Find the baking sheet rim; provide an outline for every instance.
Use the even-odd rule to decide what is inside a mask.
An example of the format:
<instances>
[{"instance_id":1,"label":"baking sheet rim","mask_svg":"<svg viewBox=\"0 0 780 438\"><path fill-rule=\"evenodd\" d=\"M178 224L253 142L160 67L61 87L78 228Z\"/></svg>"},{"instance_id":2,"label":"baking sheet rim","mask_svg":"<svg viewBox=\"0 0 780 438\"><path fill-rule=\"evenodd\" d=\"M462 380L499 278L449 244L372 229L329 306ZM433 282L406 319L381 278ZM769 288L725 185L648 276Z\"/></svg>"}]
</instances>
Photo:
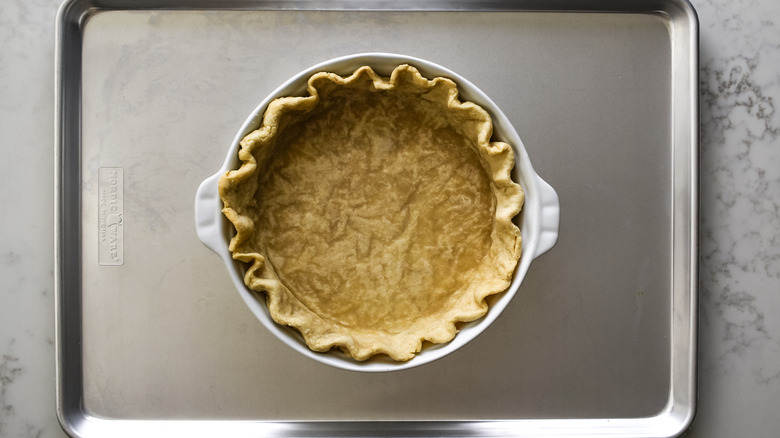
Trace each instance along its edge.
<instances>
[{"instance_id":1,"label":"baking sheet rim","mask_svg":"<svg viewBox=\"0 0 780 438\"><path fill-rule=\"evenodd\" d=\"M617 8L612 7L612 3L595 0L584 2L567 1L556 3L554 9L567 12L590 11L637 13L661 13L670 17L670 35L672 42L672 89L681 85L686 89L673 95L674 120L682 119L690 125L673 124L674 176L681 169L688 179L673 182L677 194L678 184L686 188L684 202L675 202L673 210L673 263L670 396L666 407L655 416L639 418L569 419L535 419L480 421L370 422L312 422L133 420L100 419L85 412L80 396L82 388L80 336L81 303L79 270L80 264L79 234L79 154L67 151L73 148L80 149L81 36L88 16L102 10L153 9L169 9L176 6L190 6L194 9L236 9L250 4L258 8L285 9L279 1L225 2L191 0L129 3L83 0L65 0L58 12L56 26L55 81L55 292L56 412L63 429L72 436L97 436L105 433L134 435L154 430L162 433L189 432L195 434L230 433L235 436L265 433L283 436L306 434L367 435L396 432L406 435L472 435L485 433L493 435L563 435L678 436L692 424L696 409L696 353L698 270L698 157L699 137L698 108L698 20L694 9L687 0L651 0ZM506 9L530 10L542 9L539 2L529 1ZM447 3L428 2L426 9ZM475 10L476 3L463 2ZM681 21L679 32L673 20ZM396 7L415 3L401 2ZM304 2L310 7L317 2ZM548 3L543 10L551 11Z\"/></svg>"}]
</instances>

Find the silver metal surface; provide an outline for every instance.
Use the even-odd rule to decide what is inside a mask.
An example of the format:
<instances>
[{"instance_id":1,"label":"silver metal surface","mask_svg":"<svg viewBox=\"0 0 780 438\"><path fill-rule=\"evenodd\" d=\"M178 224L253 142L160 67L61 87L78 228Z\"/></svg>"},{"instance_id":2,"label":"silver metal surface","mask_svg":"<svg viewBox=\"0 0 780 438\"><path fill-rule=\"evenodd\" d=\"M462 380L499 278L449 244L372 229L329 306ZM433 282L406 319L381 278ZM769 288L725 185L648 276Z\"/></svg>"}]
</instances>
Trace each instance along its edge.
<instances>
[{"instance_id":1,"label":"silver metal surface","mask_svg":"<svg viewBox=\"0 0 780 438\"><path fill-rule=\"evenodd\" d=\"M694 10L685 1L558 1L294 2L187 0L75 0L64 2L58 17L57 44L56 184L57 410L64 429L73 436L321 436L326 435L675 436L689 426L695 411L698 178L697 24ZM490 96L515 125L536 168L559 193L561 208L559 244L533 263L518 294L492 326L472 342L448 357L414 369L377 375L338 370L301 356L267 333L239 298L219 258L202 246L194 232L192 199L199 183L219 167L236 130L261 99L295 73L322 60L365 51L387 51L428 59L461 73ZM123 264L109 267L100 264L100 168L123 169Z\"/></svg>"}]
</instances>

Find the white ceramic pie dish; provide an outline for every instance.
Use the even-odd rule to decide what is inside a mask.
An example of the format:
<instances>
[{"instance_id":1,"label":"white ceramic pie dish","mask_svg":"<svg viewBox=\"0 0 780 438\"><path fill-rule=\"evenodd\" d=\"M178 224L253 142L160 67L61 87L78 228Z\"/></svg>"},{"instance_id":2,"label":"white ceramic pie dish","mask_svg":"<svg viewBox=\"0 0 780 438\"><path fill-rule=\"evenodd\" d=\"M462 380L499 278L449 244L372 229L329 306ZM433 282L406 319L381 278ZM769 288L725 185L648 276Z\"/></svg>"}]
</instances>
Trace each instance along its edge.
<instances>
[{"instance_id":1,"label":"white ceramic pie dish","mask_svg":"<svg viewBox=\"0 0 780 438\"><path fill-rule=\"evenodd\" d=\"M519 136L507 118L488 96L467 80L449 69L425 60L402 55L385 53L363 53L332 59L311 67L299 73L280 86L257 106L240 129L229 148L226 159L221 168L199 186L195 201L195 219L198 238L210 249L222 258L235 285L245 302L262 324L283 342L302 354L325 364L344 369L367 372L380 372L406 369L422 365L443 357L463 346L484 331L501 313L516 293L533 259L550 249L557 242L559 217L559 204L556 192L536 174ZM456 337L448 343L434 344L425 343L422 350L410 361L400 362L376 357L362 362L353 359L336 349L323 353L314 352L308 348L299 332L289 327L281 326L273 321L266 306L264 297L246 287L243 281L244 264L233 259L228 246L234 231L233 226L221 212L223 205L218 193L218 181L227 170L237 169L241 164L237 155L240 139L261 126L263 114L268 104L277 97L306 95L307 78L321 70L347 76L360 66L369 65L379 74L386 76L399 64L410 64L417 68L423 76L430 79L439 76L447 77L457 82L460 100L474 102L489 112L494 124L494 139L509 143L514 149L516 162L512 178L521 185L525 193L525 201L522 212L514 221L520 226L523 239L522 255L508 290L493 297L488 313L478 320L462 324Z\"/></svg>"}]
</instances>

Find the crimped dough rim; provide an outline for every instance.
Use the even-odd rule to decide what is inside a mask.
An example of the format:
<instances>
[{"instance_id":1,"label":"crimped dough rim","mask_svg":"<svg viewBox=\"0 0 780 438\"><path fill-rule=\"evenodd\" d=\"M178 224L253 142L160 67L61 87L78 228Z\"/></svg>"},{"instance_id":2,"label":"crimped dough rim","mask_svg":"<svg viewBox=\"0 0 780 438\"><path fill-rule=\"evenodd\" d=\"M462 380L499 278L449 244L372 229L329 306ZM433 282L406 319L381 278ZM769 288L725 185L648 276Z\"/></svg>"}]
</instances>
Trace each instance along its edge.
<instances>
[{"instance_id":1,"label":"crimped dough rim","mask_svg":"<svg viewBox=\"0 0 780 438\"><path fill-rule=\"evenodd\" d=\"M248 264L243 280L252 291L265 293L269 313L276 323L296 328L312 351L324 352L336 347L358 361L380 354L385 354L397 361L409 360L422 349L423 341L446 343L457 335L456 323L476 320L487 313L488 305L484 298L504 291L508 288L521 253L521 232L512 221L522 208L524 197L523 189L510 178L515 161L512 147L502 142L491 142L493 127L489 114L475 103L459 101L456 83L446 78L425 79L413 66L404 64L395 68L389 78L380 76L369 66L360 67L347 77L325 72L313 74L308 81L308 96L278 98L271 102L264 113L261 127L245 136L240 143L239 158L242 164L239 169L226 172L219 181L219 194L224 204L223 213L237 230L228 247L233 258ZM279 278L264 248L255 242L256 227L250 205L246 205L246 194L257 191L257 176L261 168L257 162L268 158L286 115L296 112L310 112L320 103L320 91L316 84L325 82L348 88L369 78L376 91L395 92L402 86L411 86L436 99L444 112L450 112L468 120L473 132L469 133L485 172L489 177L494 203L494 211L489 259L495 276L472 290L470 295L462 298L454 305L435 317L435 323L424 330L402 328L392 334L350 329L323 318L297 299ZM436 88L436 93L426 93Z\"/></svg>"}]
</instances>

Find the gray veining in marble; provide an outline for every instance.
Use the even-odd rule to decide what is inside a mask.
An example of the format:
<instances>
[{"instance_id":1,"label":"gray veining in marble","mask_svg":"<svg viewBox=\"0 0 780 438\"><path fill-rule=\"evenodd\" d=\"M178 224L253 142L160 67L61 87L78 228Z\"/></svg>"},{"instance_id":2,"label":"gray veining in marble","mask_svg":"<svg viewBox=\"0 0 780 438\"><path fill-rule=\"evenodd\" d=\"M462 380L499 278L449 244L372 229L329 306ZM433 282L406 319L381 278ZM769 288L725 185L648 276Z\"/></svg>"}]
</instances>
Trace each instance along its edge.
<instances>
[{"instance_id":1,"label":"gray veining in marble","mask_svg":"<svg viewBox=\"0 0 780 438\"><path fill-rule=\"evenodd\" d=\"M702 125L701 178L701 300L699 413L690 437L775 436L780 427L777 407L780 403L780 233L780 111L780 3L773 0L694 0L701 21L701 117ZM0 175L0 269L0 437L63 437L54 413L53 278L53 170L53 63L54 19L58 0L4 0L0 5Z\"/></svg>"},{"instance_id":2,"label":"gray veining in marble","mask_svg":"<svg viewBox=\"0 0 780 438\"><path fill-rule=\"evenodd\" d=\"M49 437L62 435L54 413L53 278L53 70L54 22L58 0L12 0L0 2L0 188L0 270L0 437Z\"/></svg>"},{"instance_id":3,"label":"gray veining in marble","mask_svg":"<svg viewBox=\"0 0 780 438\"><path fill-rule=\"evenodd\" d=\"M701 178L701 256L700 401L699 420L691 436L733 436L751 431L756 436L769 436L779 428L775 413L780 393L780 244L778 237L780 230L780 113L776 108L780 94L780 6L777 2L712 0L697 3L701 24L701 121L702 125Z\"/></svg>"},{"instance_id":4,"label":"gray veining in marble","mask_svg":"<svg viewBox=\"0 0 780 438\"><path fill-rule=\"evenodd\" d=\"M23 370L19 365L19 358L8 354L3 354L0 358L0 412L1 418L10 417L14 414L14 407L9 400L8 395L8 389L14 382L16 378ZM0 434L4 433L5 422L0 422ZM15 340L12 338L8 344L13 344Z\"/></svg>"}]
</instances>

